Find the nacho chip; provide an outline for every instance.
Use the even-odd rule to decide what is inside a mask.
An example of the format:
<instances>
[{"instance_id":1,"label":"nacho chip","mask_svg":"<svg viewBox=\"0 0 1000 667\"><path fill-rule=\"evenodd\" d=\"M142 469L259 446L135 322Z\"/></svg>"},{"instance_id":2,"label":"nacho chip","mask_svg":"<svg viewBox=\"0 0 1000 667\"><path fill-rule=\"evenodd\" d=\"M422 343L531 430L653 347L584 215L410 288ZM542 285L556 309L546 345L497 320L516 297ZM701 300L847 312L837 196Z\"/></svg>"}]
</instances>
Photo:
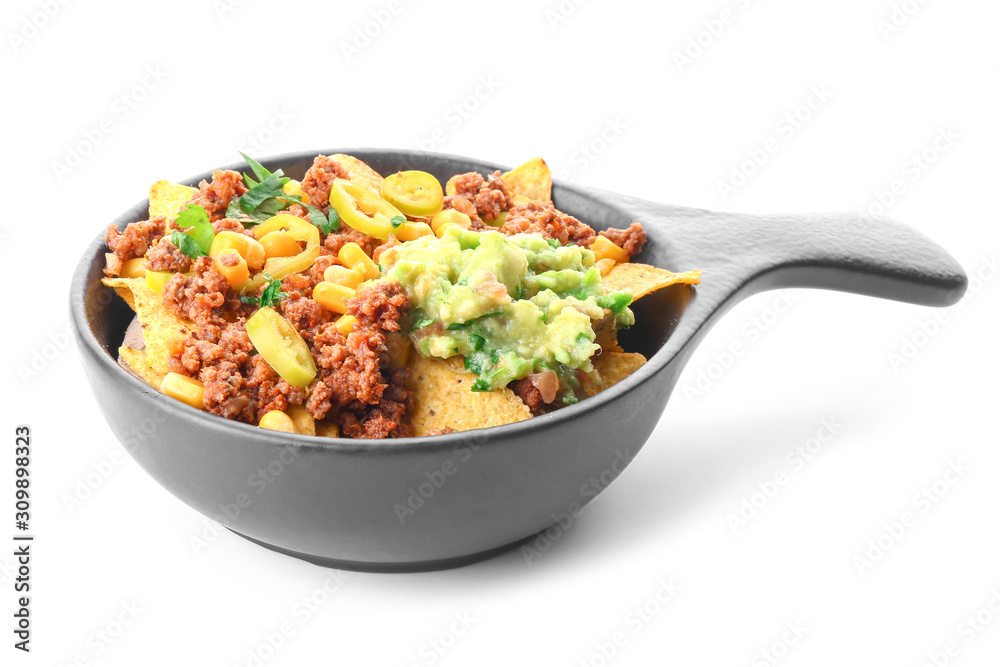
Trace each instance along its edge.
<instances>
[{"instance_id":1,"label":"nacho chip","mask_svg":"<svg viewBox=\"0 0 1000 667\"><path fill-rule=\"evenodd\" d=\"M604 309L604 315L602 319L592 321L592 326L596 334L594 342L601 347L603 352L624 352L617 341L617 324L614 315L610 309Z\"/></svg>"},{"instance_id":2,"label":"nacho chip","mask_svg":"<svg viewBox=\"0 0 1000 667\"><path fill-rule=\"evenodd\" d=\"M154 388L159 389L165 374L154 369L149 363L147 353L142 350L137 350L127 346L121 346L119 349L120 360L124 360L128 370Z\"/></svg>"},{"instance_id":3,"label":"nacho chip","mask_svg":"<svg viewBox=\"0 0 1000 667\"><path fill-rule=\"evenodd\" d=\"M170 220L176 218L184 204L191 200L198 190L194 188L170 182L165 180L161 180L151 185L149 191L149 218L162 216Z\"/></svg>"},{"instance_id":4,"label":"nacho chip","mask_svg":"<svg viewBox=\"0 0 1000 667\"><path fill-rule=\"evenodd\" d=\"M630 353L615 351L607 351L596 357L591 362L603 381L603 387L597 388L590 385L587 392L590 396L619 382L645 364L647 360L643 355L636 353Z\"/></svg>"},{"instance_id":5,"label":"nacho chip","mask_svg":"<svg viewBox=\"0 0 1000 667\"><path fill-rule=\"evenodd\" d=\"M410 387L414 393L414 407L409 416L410 422L414 427L416 436L421 436L434 429L453 428L456 432L518 422L532 417L530 411L514 393L506 388L494 391L474 392L469 389L477 377L470 373L457 369L446 361L434 358L428 359L417 354L412 357L409 365L412 371Z\"/></svg>"},{"instance_id":6,"label":"nacho chip","mask_svg":"<svg viewBox=\"0 0 1000 667\"><path fill-rule=\"evenodd\" d=\"M315 422L315 434L324 437L338 438L340 436L338 423L330 421L322 420Z\"/></svg>"},{"instance_id":7,"label":"nacho chip","mask_svg":"<svg viewBox=\"0 0 1000 667\"><path fill-rule=\"evenodd\" d=\"M510 171L502 175L502 179L510 194L514 196L520 195L539 202L551 202L552 177L550 169L543 159L539 157L530 160Z\"/></svg>"},{"instance_id":8,"label":"nacho chip","mask_svg":"<svg viewBox=\"0 0 1000 667\"><path fill-rule=\"evenodd\" d=\"M289 405L286 411L286 413L292 421L295 427L297 433L307 435L316 435L316 421L303 405Z\"/></svg>"},{"instance_id":9,"label":"nacho chip","mask_svg":"<svg viewBox=\"0 0 1000 667\"><path fill-rule=\"evenodd\" d=\"M629 290L633 296L633 300L637 300L655 290L677 283L695 285L700 282L701 269L682 273L674 273L651 265L631 263L616 263L612 269L602 280L605 292L620 290Z\"/></svg>"},{"instance_id":10,"label":"nacho chip","mask_svg":"<svg viewBox=\"0 0 1000 667\"><path fill-rule=\"evenodd\" d=\"M384 179L381 175L364 162L352 156L343 154L335 154L330 157L339 162L343 165L350 175L350 180L358 184L369 188L377 192L380 191L381 184Z\"/></svg>"},{"instance_id":11,"label":"nacho chip","mask_svg":"<svg viewBox=\"0 0 1000 667\"><path fill-rule=\"evenodd\" d=\"M162 305L160 293L152 290L147 286L144 278L104 278L103 283L118 290L123 289L131 293L136 313L141 323L149 367L157 372L165 374L169 371L168 366L170 344L177 338L185 336L198 328L191 322L180 318L167 311Z\"/></svg>"}]
</instances>

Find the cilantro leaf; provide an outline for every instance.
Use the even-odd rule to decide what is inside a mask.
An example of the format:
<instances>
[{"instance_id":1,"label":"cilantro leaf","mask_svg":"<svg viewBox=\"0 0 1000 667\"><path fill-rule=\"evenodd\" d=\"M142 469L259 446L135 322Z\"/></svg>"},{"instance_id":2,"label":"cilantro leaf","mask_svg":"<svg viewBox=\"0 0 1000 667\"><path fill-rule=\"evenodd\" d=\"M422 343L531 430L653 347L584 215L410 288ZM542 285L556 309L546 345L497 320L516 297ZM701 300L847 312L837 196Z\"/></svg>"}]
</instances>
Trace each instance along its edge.
<instances>
[{"instance_id":1,"label":"cilantro leaf","mask_svg":"<svg viewBox=\"0 0 1000 667\"><path fill-rule=\"evenodd\" d=\"M560 244L557 240L552 238L550 238L546 239L546 240L549 246L554 249L557 249L562 246Z\"/></svg>"},{"instance_id":2,"label":"cilantro leaf","mask_svg":"<svg viewBox=\"0 0 1000 667\"><path fill-rule=\"evenodd\" d=\"M272 174L258 162L254 159L241 152L240 154L251 168L254 174L260 182L265 179Z\"/></svg>"},{"instance_id":3,"label":"cilantro leaf","mask_svg":"<svg viewBox=\"0 0 1000 667\"><path fill-rule=\"evenodd\" d=\"M481 351L485 343L485 338L477 334L468 334L468 338L469 342L472 346L475 351Z\"/></svg>"},{"instance_id":4,"label":"cilantro leaf","mask_svg":"<svg viewBox=\"0 0 1000 667\"><path fill-rule=\"evenodd\" d=\"M185 252L191 258L209 253L215 234L206 211L201 206L189 204L176 218L175 224L178 229L183 230L184 235L194 240L200 251L200 255L195 255ZM180 248L180 244L174 243Z\"/></svg>"},{"instance_id":5,"label":"cilantro leaf","mask_svg":"<svg viewBox=\"0 0 1000 667\"><path fill-rule=\"evenodd\" d=\"M425 318L418 318L413 324L411 331L423 328L431 325L435 322L435 318Z\"/></svg>"},{"instance_id":6,"label":"cilantro leaf","mask_svg":"<svg viewBox=\"0 0 1000 667\"><path fill-rule=\"evenodd\" d=\"M202 252L196 241L190 236L176 230L171 233L170 240L181 252L192 259L196 259L207 254Z\"/></svg>"},{"instance_id":7,"label":"cilantro leaf","mask_svg":"<svg viewBox=\"0 0 1000 667\"><path fill-rule=\"evenodd\" d=\"M472 392L476 392L491 391L490 383L485 380L481 379L477 379L473 384L471 388Z\"/></svg>"},{"instance_id":8,"label":"cilantro leaf","mask_svg":"<svg viewBox=\"0 0 1000 667\"><path fill-rule=\"evenodd\" d=\"M268 307L277 302L282 298L289 295L281 290L281 279L272 278L268 273L263 274L268 280L267 284L263 289L259 301L261 307Z\"/></svg>"},{"instance_id":9,"label":"cilantro leaf","mask_svg":"<svg viewBox=\"0 0 1000 667\"><path fill-rule=\"evenodd\" d=\"M399 227L406 222L405 216L397 215L390 218L390 223L394 229Z\"/></svg>"}]
</instances>

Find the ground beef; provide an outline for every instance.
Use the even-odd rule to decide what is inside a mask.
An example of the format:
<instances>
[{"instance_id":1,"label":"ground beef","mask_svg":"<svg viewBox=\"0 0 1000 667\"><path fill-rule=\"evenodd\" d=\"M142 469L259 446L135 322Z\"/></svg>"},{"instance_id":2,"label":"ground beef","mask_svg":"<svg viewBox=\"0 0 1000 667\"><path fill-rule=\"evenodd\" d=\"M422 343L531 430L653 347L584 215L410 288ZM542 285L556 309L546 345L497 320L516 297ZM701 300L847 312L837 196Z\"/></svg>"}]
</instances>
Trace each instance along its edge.
<instances>
[{"instance_id":1,"label":"ground beef","mask_svg":"<svg viewBox=\"0 0 1000 667\"><path fill-rule=\"evenodd\" d=\"M322 329L315 338L315 354L319 373L311 388L311 394L306 407L316 419L323 419L333 406L342 407L354 401L370 405L377 405L387 385L382 374L383 361L387 359L384 335L376 330L356 329L345 338L335 326L331 325Z\"/></svg>"},{"instance_id":2,"label":"ground beef","mask_svg":"<svg viewBox=\"0 0 1000 667\"><path fill-rule=\"evenodd\" d=\"M150 247L154 246L166 231L166 220L162 217L157 217L152 219L130 223L121 231L113 224L108 226L105 236L105 240L117 261L111 260L105 270L106 275L116 275L120 272L121 264L128 260L144 256Z\"/></svg>"},{"instance_id":3,"label":"ground beef","mask_svg":"<svg viewBox=\"0 0 1000 667\"><path fill-rule=\"evenodd\" d=\"M552 238L564 245L568 243L586 247L590 245L596 237L594 230L576 218L557 211L551 202L542 203L531 201L512 206L500 231L509 236L518 233L539 233L548 238Z\"/></svg>"},{"instance_id":4,"label":"ground beef","mask_svg":"<svg viewBox=\"0 0 1000 667\"><path fill-rule=\"evenodd\" d=\"M189 335L184 339L181 353L171 357L169 361L169 370L197 378L201 371L224 361L230 361L242 368L249 360L253 345L246 332L245 319L241 318L222 327L212 326L199 328L198 332Z\"/></svg>"},{"instance_id":5,"label":"ground beef","mask_svg":"<svg viewBox=\"0 0 1000 667\"><path fill-rule=\"evenodd\" d=\"M211 183L204 180L199 184L199 192L187 203L201 206L208 213L210 221L218 221L225 217L225 211L233 199L244 194L247 190L242 177L238 172L230 170L215 170L212 175Z\"/></svg>"},{"instance_id":6,"label":"ground beef","mask_svg":"<svg viewBox=\"0 0 1000 667\"><path fill-rule=\"evenodd\" d=\"M472 222L472 230L480 230L486 228L479 216L474 203L464 196L460 195L444 196L443 209L453 209L469 216Z\"/></svg>"},{"instance_id":7,"label":"ground beef","mask_svg":"<svg viewBox=\"0 0 1000 667\"><path fill-rule=\"evenodd\" d=\"M217 234L224 231L231 231L242 234L247 233L243 224L236 220L225 217L211 223L214 231Z\"/></svg>"},{"instance_id":8,"label":"ground beef","mask_svg":"<svg viewBox=\"0 0 1000 667\"><path fill-rule=\"evenodd\" d=\"M324 280L324 273L327 268L337 263L337 259L331 254L321 254L316 260L313 265L309 270L309 279L310 287L314 287L320 282Z\"/></svg>"},{"instance_id":9,"label":"ground beef","mask_svg":"<svg viewBox=\"0 0 1000 667\"><path fill-rule=\"evenodd\" d=\"M182 318L192 320L200 327L204 325L225 326L224 310L229 284L225 277L216 269L215 260L207 256L202 256L195 261L192 267L194 274L190 276L176 274L164 285L162 303L168 311Z\"/></svg>"},{"instance_id":10,"label":"ground beef","mask_svg":"<svg viewBox=\"0 0 1000 667\"><path fill-rule=\"evenodd\" d=\"M280 212L283 213L293 215L301 218L305 220L309 220L308 211L302 204L295 203Z\"/></svg>"},{"instance_id":11,"label":"ground beef","mask_svg":"<svg viewBox=\"0 0 1000 667\"><path fill-rule=\"evenodd\" d=\"M534 385L528 377L510 383L509 387L522 401L531 411L533 415L538 416L544 412L543 408L544 404L541 393Z\"/></svg>"},{"instance_id":12,"label":"ground beef","mask_svg":"<svg viewBox=\"0 0 1000 667\"><path fill-rule=\"evenodd\" d=\"M245 390L246 380L240 372L238 367L233 361L222 361L217 364L205 369L201 374L201 380L204 385L204 394L203 398L205 410L228 419L238 419L244 421L252 421L253 411L250 405L249 396Z\"/></svg>"},{"instance_id":13,"label":"ground beef","mask_svg":"<svg viewBox=\"0 0 1000 667\"><path fill-rule=\"evenodd\" d=\"M321 326L330 322L339 317L327 310L312 298L303 295L302 291L291 291L288 296L281 300L279 308L280 314L285 317L308 343L312 344ZM302 276L308 289L309 279Z\"/></svg>"},{"instance_id":14,"label":"ground beef","mask_svg":"<svg viewBox=\"0 0 1000 667\"><path fill-rule=\"evenodd\" d=\"M183 254L177 246L173 244L169 237L163 237L146 252L146 265L149 270L157 271L186 272L190 270L192 261L187 255Z\"/></svg>"},{"instance_id":15,"label":"ground beef","mask_svg":"<svg viewBox=\"0 0 1000 667\"><path fill-rule=\"evenodd\" d=\"M347 301L347 314L354 316L363 327L379 329L394 332L400 330L399 320L402 314L411 304L410 299L403 288L398 282L390 281L386 282L378 282L369 287L358 292L356 296Z\"/></svg>"},{"instance_id":16,"label":"ground beef","mask_svg":"<svg viewBox=\"0 0 1000 667\"><path fill-rule=\"evenodd\" d=\"M640 253L647 240L647 236L641 224L637 222L633 222L627 229L621 229L611 228L602 231L598 234L604 237L624 249L627 254L632 257Z\"/></svg>"},{"instance_id":17,"label":"ground beef","mask_svg":"<svg viewBox=\"0 0 1000 667\"><path fill-rule=\"evenodd\" d=\"M457 176L453 182L455 188L456 196L460 196L473 205L479 218L488 222L497 219L501 211L509 209L511 201L510 196L502 179L500 171L496 170L485 179L478 172L470 172ZM468 214L468 210L461 210L452 201L452 207ZM459 203L464 208L465 204Z\"/></svg>"},{"instance_id":18,"label":"ground beef","mask_svg":"<svg viewBox=\"0 0 1000 667\"><path fill-rule=\"evenodd\" d=\"M333 181L338 178L349 179L350 175L345 167L339 162L327 156L319 155L314 160L313 164L306 173L301 183L302 188L309 199L308 203L326 213L329 209L329 196Z\"/></svg>"},{"instance_id":19,"label":"ground beef","mask_svg":"<svg viewBox=\"0 0 1000 667\"><path fill-rule=\"evenodd\" d=\"M375 263L378 264L381 254L388 249L395 246L400 245L400 242L394 234L390 232L387 241L375 248L372 254L372 258Z\"/></svg>"},{"instance_id":20,"label":"ground beef","mask_svg":"<svg viewBox=\"0 0 1000 667\"><path fill-rule=\"evenodd\" d=\"M413 435L413 427L402 422L406 412L412 409L413 401L413 394L406 386L410 376L409 369L401 368L392 373L382 397L377 406L364 405L359 401L354 401L339 412L336 419L343 434L353 438L380 439L388 437L409 437Z\"/></svg>"},{"instance_id":21,"label":"ground beef","mask_svg":"<svg viewBox=\"0 0 1000 667\"><path fill-rule=\"evenodd\" d=\"M352 242L358 244L367 255L372 256L376 247L380 244L379 240L366 234L364 234L352 228L341 222L339 230L327 235L324 241L324 248L332 254L337 255L342 247L347 243Z\"/></svg>"},{"instance_id":22,"label":"ground beef","mask_svg":"<svg viewBox=\"0 0 1000 667\"><path fill-rule=\"evenodd\" d=\"M253 355L247 365L246 382L254 419L258 421L268 412L273 410L286 411L289 405L299 405L305 400L305 391L290 384L279 376L260 355Z\"/></svg>"}]
</instances>

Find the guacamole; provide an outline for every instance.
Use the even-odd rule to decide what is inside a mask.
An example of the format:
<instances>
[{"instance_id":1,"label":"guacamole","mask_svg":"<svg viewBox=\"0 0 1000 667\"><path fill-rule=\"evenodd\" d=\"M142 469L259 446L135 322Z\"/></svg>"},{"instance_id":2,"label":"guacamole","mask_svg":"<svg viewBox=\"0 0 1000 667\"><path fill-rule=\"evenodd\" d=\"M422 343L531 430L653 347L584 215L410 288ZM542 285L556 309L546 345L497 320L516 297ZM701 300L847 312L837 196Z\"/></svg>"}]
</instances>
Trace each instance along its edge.
<instances>
[{"instance_id":1,"label":"guacamole","mask_svg":"<svg viewBox=\"0 0 1000 667\"><path fill-rule=\"evenodd\" d=\"M451 225L440 238L430 235L387 249L380 255L381 280L399 282L413 302L407 317L410 338L422 356L445 358L463 354L466 369L478 376L472 390L485 391L502 388L510 382L544 370L555 370L561 379L563 403L575 402L572 380L577 370L592 374L591 357L598 352L592 321L604 318L606 308L612 311L620 327L634 323L629 291L604 293L593 251L577 245L564 245L536 234L505 235L495 231L475 232Z\"/></svg>"}]
</instances>

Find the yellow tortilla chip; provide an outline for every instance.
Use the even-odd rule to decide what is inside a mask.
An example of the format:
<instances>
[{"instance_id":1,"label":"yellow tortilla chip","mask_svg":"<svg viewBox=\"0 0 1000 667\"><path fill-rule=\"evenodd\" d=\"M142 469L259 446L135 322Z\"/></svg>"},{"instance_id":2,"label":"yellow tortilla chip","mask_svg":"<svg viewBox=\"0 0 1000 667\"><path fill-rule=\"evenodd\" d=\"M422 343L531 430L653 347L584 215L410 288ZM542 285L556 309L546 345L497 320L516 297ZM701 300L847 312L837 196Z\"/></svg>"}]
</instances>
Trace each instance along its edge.
<instances>
[{"instance_id":1,"label":"yellow tortilla chip","mask_svg":"<svg viewBox=\"0 0 1000 667\"><path fill-rule=\"evenodd\" d=\"M159 389L165 374L154 369L149 363L147 353L142 350L136 350L126 346L119 347L120 358L123 359L133 373L138 376L153 388Z\"/></svg>"},{"instance_id":2,"label":"yellow tortilla chip","mask_svg":"<svg viewBox=\"0 0 1000 667\"><path fill-rule=\"evenodd\" d=\"M141 323L149 367L159 373L166 374L168 370L169 351L171 343L177 338L197 330L196 326L191 322L180 318L167 311L161 303L161 294L152 290L147 286L144 278L104 278L103 283L118 290L123 289L130 292L134 303L134 308Z\"/></svg>"},{"instance_id":3,"label":"yellow tortilla chip","mask_svg":"<svg viewBox=\"0 0 1000 667\"><path fill-rule=\"evenodd\" d=\"M289 405L286 412L294 424L297 433L307 435L316 435L317 430L315 420L303 405Z\"/></svg>"},{"instance_id":4,"label":"yellow tortilla chip","mask_svg":"<svg viewBox=\"0 0 1000 667\"><path fill-rule=\"evenodd\" d=\"M414 407L409 417L417 436L421 436L434 429L453 428L456 432L518 422L532 417L530 411L513 392L505 388L497 391L473 392L470 387L476 378L470 373L458 370L447 362L436 358L426 359L416 353L409 363L412 373L410 387L414 393Z\"/></svg>"},{"instance_id":5,"label":"yellow tortilla chip","mask_svg":"<svg viewBox=\"0 0 1000 667\"><path fill-rule=\"evenodd\" d=\"M315 434L324 437L338 438L340 436L338 423L330 421L322 420L315 422Z\"/></svg>"},{"instance_id":6,"label":"yellow tortilla chip","mask_svg":"<svg viewBox=\"0 0 1000 667\"><path fill-rule=\"evenodd\" d=\"M605 292L620 290L627 290L631 292L635 301L655 290L677 283L695 285L700 282L701 269L682 273L676 273L648 265L628 262L630 263L616 263L609 273L604 276L602 280Z\"/></svg>"},{"instance_id":7,"label":"yellow tortilla chip","mask_svg":"<svg viewBox=\"0 0 1000 667\"><path fill-rule=\"evenodd\" d=\"M170 220L176 218L184 204L191 200L198 190L194 188L178 184L165 180L161 180L151 185L149 191L149 218L164 217Z\"/></svg>"},{"instance_id":8,"label":"yellow tortilla chip","mask_svg":"<svg viewBox=\"0 0 1000 667\"><path fill-rule=\"evenodd\" d=\"M614 351L607 351L592 359L593 366L600 376L604 386L600 389L591 386L587 390L588 395L593 395L621 381L646 363L646 359L642 354Z\"/></svg>"},{"instance_id":9,"label":"yellow tortilla chip","mask_svg":"<svg viewBox=\"0 0 1000 667\"><path fill-rule=\"evenodd\" d=\"M543 159L539 157L531 160L502 175L502 179L510 194L514 196L520 195L539 202L546 202L551 201L552 178L551 171Z\"/></svg>"},{"instance_id":10,"label":"yellow tortilla chip","mask_svg":"<svg viewBox=\"0 0 1000 667\"><path fill-rule=\"evenodd\" d=\"M617 326L614 315L610 309L604 309L604 317L600 320L593 320L592 325L596 335L594 342L601 347L603 352L621 352L623 351L618 342L617 337Z\"/></svg>"},{"instance_id":11,"label":"yellow tortilla chip","mask_svg":"<svg viewBox=\"0 0 1000 667\"><path fill-rule=\"evenodd\" d=\"M343 154L335 154L330 157L341 163L350 174L350 180L378 192L384 179L381 175L364 162L352 156Z\"/></svg>"}]
</instances>

